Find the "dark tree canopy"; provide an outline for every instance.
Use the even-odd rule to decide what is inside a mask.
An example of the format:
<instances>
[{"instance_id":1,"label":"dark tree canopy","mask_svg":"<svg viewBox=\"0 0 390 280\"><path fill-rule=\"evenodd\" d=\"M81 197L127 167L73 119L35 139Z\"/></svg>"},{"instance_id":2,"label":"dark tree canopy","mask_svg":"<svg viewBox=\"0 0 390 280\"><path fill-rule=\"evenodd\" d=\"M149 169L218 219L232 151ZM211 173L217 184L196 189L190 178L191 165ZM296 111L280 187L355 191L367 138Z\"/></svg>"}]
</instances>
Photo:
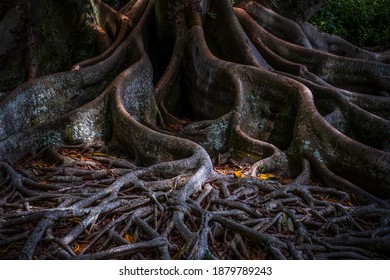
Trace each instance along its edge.
<instances>
[{"instance_id":1,"label":"dark tree canopy","mask_svg":"<svg viewBox=\"0 0 390 280\"><path fill-rule=\"evenodd\" d=\"M306 21L326 2L321 0L293 1L260 0L256 1L206 0L141 0L119 1L116 10L100 1L8 0L0 3L0 257L30 259L157 259L369 259L388 258L390 250L390 52L376 53L359 48L338 37L321 32Z\"/></svg>"}]
</instances>

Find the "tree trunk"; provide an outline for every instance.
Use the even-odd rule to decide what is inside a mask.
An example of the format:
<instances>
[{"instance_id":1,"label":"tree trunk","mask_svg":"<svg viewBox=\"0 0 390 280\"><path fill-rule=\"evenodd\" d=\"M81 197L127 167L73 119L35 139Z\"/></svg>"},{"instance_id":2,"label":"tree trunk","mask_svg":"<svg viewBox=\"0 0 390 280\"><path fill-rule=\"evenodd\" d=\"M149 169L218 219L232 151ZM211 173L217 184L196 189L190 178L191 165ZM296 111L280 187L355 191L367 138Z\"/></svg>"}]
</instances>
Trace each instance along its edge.
<instances>
[{"instance_id":1,"label":"tree trunk","mask_svg":"<svg viewBox=\"0 0 390 280\"><path fill-rule=\"evenodd\" d=\"M298 259L347 258L371 259L389 257L390 199L390 54L363 50L337 37L322 33L306 21L326 1L142 0L121 1L117 11L99 1L14 0L0 5L0 213L0 252L3 258L28 258L96 259L101 258L223 259L284 258Z\"/></svg>"}]
</instances>

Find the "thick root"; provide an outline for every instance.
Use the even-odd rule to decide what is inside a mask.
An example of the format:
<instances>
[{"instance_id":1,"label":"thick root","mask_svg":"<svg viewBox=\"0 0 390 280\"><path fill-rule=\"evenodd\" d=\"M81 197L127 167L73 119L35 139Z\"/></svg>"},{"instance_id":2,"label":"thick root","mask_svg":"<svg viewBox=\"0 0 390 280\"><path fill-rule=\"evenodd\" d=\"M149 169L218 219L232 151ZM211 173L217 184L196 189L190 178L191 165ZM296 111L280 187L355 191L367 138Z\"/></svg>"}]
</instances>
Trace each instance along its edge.
<instances>
[{"instance_id":1,"label":"thick root","mask_svg":"<svg viewBox=\"0 0 390 280\"><path fill-rule=\"evenodd\" d=\"M16 69L0 70L0 257L7 259L377 259L389 258L390 210L390 159L389 62L387 53L377 54L361 50L338 38L317 35L295 8L283 15L268 1L237 1L234 9L230 0L201 1L146 0L128 2L115 11L99 1L71 1L72 13L81 25L80 34L87 34L92 41L79 42L85 48L91 44L96 48L86 58L74 53L65 63L45 65L42 56L47 45L39 44L53 29L43 29L46 19L39 17L39 24L33 26L30 21L39 15L39 5L21 6L12 1L0 15L0 28L6 41L0 43L0 57L14 58L24 53L29 59L26 65L15 59ZM301 7L310 14L324 1L316 1L317 5ZM30 42L27 47L18 47L16 42ZM59 22L68 20L58 16Z\"/></svg>"}]
</instances>

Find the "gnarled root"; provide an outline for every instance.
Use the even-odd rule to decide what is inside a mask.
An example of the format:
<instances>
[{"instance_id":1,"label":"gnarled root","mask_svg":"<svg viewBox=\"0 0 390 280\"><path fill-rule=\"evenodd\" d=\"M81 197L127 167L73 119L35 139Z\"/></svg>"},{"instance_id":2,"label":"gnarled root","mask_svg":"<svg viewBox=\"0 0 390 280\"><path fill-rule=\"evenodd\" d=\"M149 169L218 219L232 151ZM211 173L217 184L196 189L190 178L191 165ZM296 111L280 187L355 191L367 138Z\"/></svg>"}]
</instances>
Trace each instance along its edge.
<instances>
[{"instance_id":1,"label":"gnarled root","mask_svg":"<svg viewBox=\"0 0 390 280\"><path fill-rule=\"evenodd\" d=\"M0 222L1 242L1 254L3 258L26 258L105 259L109 258L156 259L206 259L210 258L225 259L277 259L281 258L296 259L353 258L362 259L385 258L389 257L390 212L388 208L382 208L371 205L358 205L347 193L318 186L302 185L282 185L276 182L248 178L238 179L225 177L208 181L195 191L185 187L188 180L183 170L173 172L168 165L157 165L149 167L136 167L124 158L106 153L104 146L96 145L85 149L68 147L53 152L68 159L67 163L47 162L45 154L23 160L14 168L6 164L1 165L1 206L2 217Z\"/></svg>"},{"instance_id":2,"label":"gnarled root","mask_svg":"<svg viewBox=\"0 0 390 280\"><path fill-rule=\"evenodd\" d=\"M32 26L30 20L38 15L36 3L25 11L12 0L0 17L15 33L3 28L8 47L0 46L0 56L9 55L10 59L26 51L31 63L22 68L17 60L6 76L0 68L0 81L6 81L0 90L0 258L43 259L379 259L389 257L390 219L389 198L390 148L389 75L388 56L364 51L334 37L315 37L313 28L295 17L297 10L283 16L260 4L270 1L241 1L233 8L230 0L200 1L145 0L128 2L118 12L97 1L69 1L76 16L86 12L82 25L92 42L83 42L83 48L93 45L98 48L81 62L79 53L63 64L45 68L40 49L31 43L30 49L15 47L15 42L41 40L40 25ZM24 28L28 30L26 38L21 35Z\"/></svg>"}]
</instances>

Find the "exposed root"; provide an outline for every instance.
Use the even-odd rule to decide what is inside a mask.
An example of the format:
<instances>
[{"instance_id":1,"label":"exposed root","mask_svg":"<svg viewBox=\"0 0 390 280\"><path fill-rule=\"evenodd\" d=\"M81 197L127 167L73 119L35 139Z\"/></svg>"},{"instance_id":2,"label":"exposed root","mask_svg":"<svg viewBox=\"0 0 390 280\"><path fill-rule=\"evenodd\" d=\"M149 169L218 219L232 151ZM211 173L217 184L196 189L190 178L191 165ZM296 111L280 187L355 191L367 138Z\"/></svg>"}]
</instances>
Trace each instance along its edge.
<instances>
[{"instance_id":1,"label":"exposed root","mask_svg":"<svg viewBox=\"0 0 390 280\"><path fill-rule=\"evenodd\" d=\"M2 187L1 203L0 210L3 214L0 223L2 258L77 259L143 259L207 259L211 258L224 259L329 259L333 258L362 259L389 258L390 210L372 205L358 205L347 193L314 185L282 185L277 182L248 178L236 179L225 177L207 182L197 192L189 193L184 186L186 179L161 177L164 173L164 167L135 168L128 160L104 153L94 147L84 150L69 147L58 150L59 154L72 160L71 166L46 161L45 155L25 159L13 167L3 164L1 169ZM129 168L113 168L111 162L119 162Z\"/></svg>"},{"instance_id":2,"label":"exposed root","mask_svg":"<svg viewBox=\"0 0 390 280\"><path fill-rule=\"evenodd\" d=\"M381 259L390 257L390 165L389 56L361 50L336 37L323 36L305 22L299 9L311 14L324 1L318 1L311 7L303 6L284 13L277 13L286 3L277 7L270 1L237 1L234 9L230 0L200 1L145 0L127 2L117 12L99 1L67 1L67 6L86 41L75 45L71 41L63 54L66 63L48 62L42 57L49 47L43 39L54 34L55 25L69 20L58 15L56 23L40 17L42 6L27 0L27 6L11 3L0 15L0 30L6 39L0 43L0 58L8 57L15 69L7 62L0 73L0 257L6 259ZM51 12L66 4L47 0ZM92 51L85 57L75 50L77 45ZM28 66L13 58L18 56L29 58ZM65 41L70 31L63 31ZM65 42L55 41L56 46Z\"/></svg>"}]
</instances>

